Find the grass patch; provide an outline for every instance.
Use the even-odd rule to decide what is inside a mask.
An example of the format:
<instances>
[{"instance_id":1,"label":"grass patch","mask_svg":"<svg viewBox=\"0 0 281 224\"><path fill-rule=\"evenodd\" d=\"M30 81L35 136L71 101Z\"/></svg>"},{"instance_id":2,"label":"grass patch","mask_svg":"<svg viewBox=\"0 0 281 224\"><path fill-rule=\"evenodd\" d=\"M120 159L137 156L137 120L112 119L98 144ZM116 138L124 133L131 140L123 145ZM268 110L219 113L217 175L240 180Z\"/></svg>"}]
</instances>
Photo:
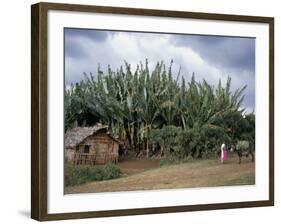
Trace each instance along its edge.
<instances>
[{"instance_id":1,"label":"grass patch","mask_svg":"<svg viewBox=\"0 0 281 224\"><path fill-rule=\"evenodd\" d=\"M179 162L179 160L171 159L173 158L164 158L160 160L160 167L172 165L178 164Z\"/></svg>"},{"instance_id":2,"label":"grass patch","mask_svg":"<svg viewBox=\"0 0 281 224\"><path fill-rule=\"evenodd\" d=\"M190 162L195 160L193 158L192 156L188 156L182 159L179 159L175 157L167 157L160 160L160 167L174 165L184 163Z\"/></svg>"},{"instance_id":3,"label":"grass patch","mask_svg":"<svg viewBox=\"0 0 281 224\"><path fill-rule=\"evenodd\" d=\"M116 165L111 163L107 163L105 166L101 167L94 167L82 165L78 166L75 166L70 164L66 164L65 167L65 186L71 186L80 185L88 182L95 181L99 181L113 179L117 178L121 175L121 171L119 167Z\"/></svg>"},{"instance_id":4,"label":"grass patch","mask_svg":"<svg viewBox=\"0 0 281 224\"><path fill-rule=\"evenodd\" d=\"M255 175L253 174L251 175L247 175L239 177L241 178L231 180L224 184L227 185L251 185L255 184Z\"/></svg>"}]
</instances>

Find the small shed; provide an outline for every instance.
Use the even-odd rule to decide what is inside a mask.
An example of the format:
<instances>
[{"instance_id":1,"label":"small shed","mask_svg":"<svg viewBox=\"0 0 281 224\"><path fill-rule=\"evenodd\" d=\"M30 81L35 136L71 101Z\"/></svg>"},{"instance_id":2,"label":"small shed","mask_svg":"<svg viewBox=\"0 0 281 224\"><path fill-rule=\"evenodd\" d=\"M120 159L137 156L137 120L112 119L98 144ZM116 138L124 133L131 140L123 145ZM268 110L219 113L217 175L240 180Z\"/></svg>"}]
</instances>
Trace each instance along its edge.
<instances>
[{"instance_id":1,"label":"small shed","mask_svg":"<svg viewBox=\"0 0 281 224\"><path fill-rule=\"evenodd\" d=\"M88 165L103 164L109 162L118 163L118 142L114 138L108 131L108 126L100 125L96 125L92 127L77 127L67 131L65 134L65 158L66 160L75 164L90 164Z\"/></svg>"}]
</instances>

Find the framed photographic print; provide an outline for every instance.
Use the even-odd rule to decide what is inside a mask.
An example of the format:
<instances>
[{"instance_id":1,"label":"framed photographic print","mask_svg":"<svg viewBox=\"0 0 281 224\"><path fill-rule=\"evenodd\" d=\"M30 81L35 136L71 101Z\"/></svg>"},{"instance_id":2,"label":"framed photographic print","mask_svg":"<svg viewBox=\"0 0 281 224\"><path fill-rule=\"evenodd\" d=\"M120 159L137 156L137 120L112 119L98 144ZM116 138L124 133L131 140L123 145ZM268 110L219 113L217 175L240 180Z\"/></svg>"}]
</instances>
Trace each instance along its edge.
<instances>
[{"instance_id":1,"label":"framed photographic print","mask_svg":"<svg viewBox=\"0 0 281 224\"><path fill-rule=\"evenodd\" d=\"M32 190L32 218L42 221L47 220L131 215L266 206L274 206L274 18L264 17L126 8L48 3L32 4L32 67Z\"/></svg>"}]
</instances>

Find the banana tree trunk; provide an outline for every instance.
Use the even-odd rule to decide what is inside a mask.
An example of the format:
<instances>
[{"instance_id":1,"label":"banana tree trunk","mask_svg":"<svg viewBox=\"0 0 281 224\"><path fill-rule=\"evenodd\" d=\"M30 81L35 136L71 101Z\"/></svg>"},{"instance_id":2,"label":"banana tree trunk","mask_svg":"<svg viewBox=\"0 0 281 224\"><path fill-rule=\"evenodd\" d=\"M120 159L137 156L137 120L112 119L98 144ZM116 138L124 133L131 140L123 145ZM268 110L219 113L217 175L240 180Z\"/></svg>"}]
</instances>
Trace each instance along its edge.
<instances>
[{"instance_id":1,"label":"banana tree trunk","mask_svg":"<svg viewBox=\"0 0 281 224\"><path fill-rule=\"evenodd\" d=\"M126 141L128 141L128 142L129 147L127 148L131 149L131 138L130 133L128 129L129 128L125 128L126 136Z\"/></svg>"},{"instance_id":2,"label":"banana tree trunk","mask_svg":"<svg viewBox=\"0 0 281 224\"><path fill-rule=\"evenodd\" d=\"M163 157L164 155L164 144L161 144L160 147L160 157Z\"/></svg>"}]
</instances>

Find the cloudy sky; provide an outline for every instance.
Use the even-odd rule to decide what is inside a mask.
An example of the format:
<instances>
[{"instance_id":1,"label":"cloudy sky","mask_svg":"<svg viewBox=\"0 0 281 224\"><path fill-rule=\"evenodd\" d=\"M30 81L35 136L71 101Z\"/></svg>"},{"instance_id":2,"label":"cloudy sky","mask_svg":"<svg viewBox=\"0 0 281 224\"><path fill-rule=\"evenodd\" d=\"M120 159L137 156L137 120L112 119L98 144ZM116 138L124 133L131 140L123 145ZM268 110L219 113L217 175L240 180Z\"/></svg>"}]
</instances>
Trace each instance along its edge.
<instances>
[{"instance_id":1,"label":"cloudy sky","mask_svg":"<svg viewBox=\"0 0 281 224\"><path fill-rule=\"evenodd\" d=\"M147 57L151 69L159 61L164 61L168 66L172 58L174 62L173 67L175 76L181 67L181 74L188 82L194 71L197 81L204 79L215 86L220 78L224 84L229 75L232 79L232 89L234 90L247 84L243 106L250 112L254 111L255 103L255 38L226 37L179 34L169 34L109 31L82 29L71 29L65 28L65 82L66 86L79 81L84 78L83 73L96 73L99 64L105 72L109 64L114 71L123 64L125 59L134 68L140 61L144 62Z\"/></svg>"}]
</instances>

